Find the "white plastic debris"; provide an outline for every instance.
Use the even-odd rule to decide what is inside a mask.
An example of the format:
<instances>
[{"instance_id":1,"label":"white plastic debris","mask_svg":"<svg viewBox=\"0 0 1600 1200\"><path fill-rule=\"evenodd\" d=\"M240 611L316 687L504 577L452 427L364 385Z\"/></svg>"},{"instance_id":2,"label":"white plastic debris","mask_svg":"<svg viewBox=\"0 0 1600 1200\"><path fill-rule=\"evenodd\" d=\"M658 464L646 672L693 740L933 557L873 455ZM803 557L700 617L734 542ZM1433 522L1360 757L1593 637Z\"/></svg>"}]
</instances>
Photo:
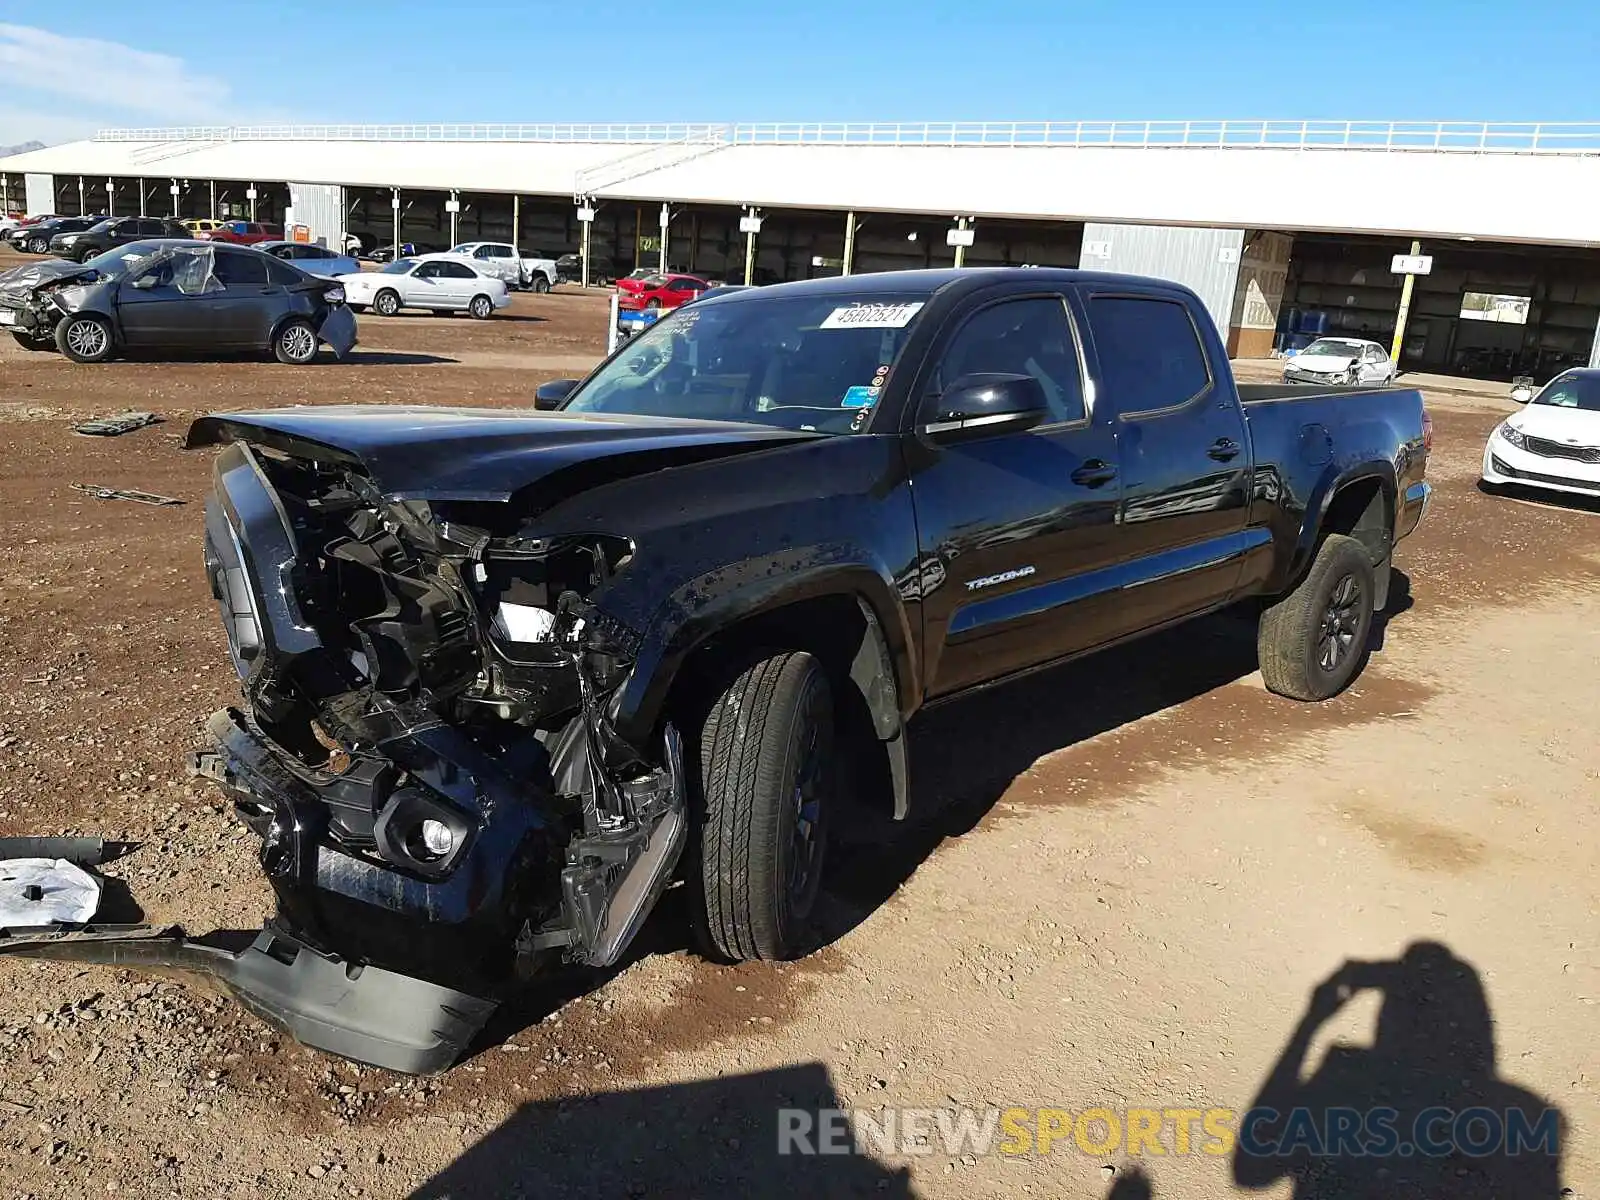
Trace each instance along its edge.
<instances>
[{"instance_id":1,"label":"white plastic debris","mask_svg":"<svg viewBox=\"0 0 1600 1200\"><path fill-rule=\"evenodd\" d=\"M101 881L87 871L63 859L21 858L0 861L0 928L86 923L92 920L100 904Z\"/></svg>"}]
</instances>

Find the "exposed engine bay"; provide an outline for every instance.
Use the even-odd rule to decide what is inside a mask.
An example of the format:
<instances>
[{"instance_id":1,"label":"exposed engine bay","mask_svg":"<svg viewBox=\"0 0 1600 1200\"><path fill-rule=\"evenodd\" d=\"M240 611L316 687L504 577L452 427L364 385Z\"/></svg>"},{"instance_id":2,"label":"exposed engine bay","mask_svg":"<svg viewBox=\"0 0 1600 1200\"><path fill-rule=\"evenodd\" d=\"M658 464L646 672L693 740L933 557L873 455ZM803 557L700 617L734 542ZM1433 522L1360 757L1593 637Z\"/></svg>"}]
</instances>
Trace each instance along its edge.
<instances>
[{"instance_id":1,"label":"exposed engine bay","mask_svg":"<svg viewBox=\"0 0 1600 1200\"><path fill-rule=\"evenodd\" d=\"M314 946L430 980L484 991L533 971L553 953L596 967L616 962L664 886L686 838L680 739L669 724L654 747L629 746L610 727L606 702L630 671L638 639L594 603L633 555L627 538L603 534L536 539L510 529L504 505L391 500L352 465L235 443L222 451L206 520L207 568L248 704L212 718L219 751L205 769L231 792L238 812L263 838L262 862L279 894L281 919Z\"/></svg>"}]
</instances>

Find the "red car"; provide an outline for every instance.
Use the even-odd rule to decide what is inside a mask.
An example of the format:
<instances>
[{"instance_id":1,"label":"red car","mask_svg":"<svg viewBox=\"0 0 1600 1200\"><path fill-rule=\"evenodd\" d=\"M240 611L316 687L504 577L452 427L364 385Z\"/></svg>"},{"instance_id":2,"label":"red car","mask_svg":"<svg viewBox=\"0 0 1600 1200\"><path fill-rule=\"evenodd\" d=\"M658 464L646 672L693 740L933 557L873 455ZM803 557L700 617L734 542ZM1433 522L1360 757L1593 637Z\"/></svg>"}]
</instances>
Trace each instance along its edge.
<instances>
[{"instance_id":1,"label":"red car","mask_svg":"<svg viewBox=\"0 0 1600 1200\"><path fill-rule=\"evenodd\" d=\"M630 311L674 309L710 289L711 285L704 279L690 275L678 274L657 275L638 278L625 278L617 281L619 310Z\"/></svg>"},{"instance_id":2,"label":"red car","mask_svg":"<svg viewBox=\"0 0 1600 1200\"><path fill-rule=\"evenodd\" d=\"M194 235L199 239L214 240L243 245L252 245L263 242L282 240L283 235L280 227L275 225L244 221L228 221L216 229L198 232Z\"/></svg>"}]
</instances>

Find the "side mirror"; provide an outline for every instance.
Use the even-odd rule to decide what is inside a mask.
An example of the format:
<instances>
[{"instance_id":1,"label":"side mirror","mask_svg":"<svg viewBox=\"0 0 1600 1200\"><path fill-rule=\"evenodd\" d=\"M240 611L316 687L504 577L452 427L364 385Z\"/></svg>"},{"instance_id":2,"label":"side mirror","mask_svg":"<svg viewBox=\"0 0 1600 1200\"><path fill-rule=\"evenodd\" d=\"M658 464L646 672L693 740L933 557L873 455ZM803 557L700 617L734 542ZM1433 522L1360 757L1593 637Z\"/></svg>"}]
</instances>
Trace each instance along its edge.
<instances>
[{"instance_id":1,"label":"side mirror","mask_svg":"<svg viewBox=\"0 0 1600 1200\"><path fill-rule=\"evenodd\" d=\"M540 384L535 393L535 409L547 411L557 409L575 389L580 381L573 379L559 379Z\"/></svg>"},{"instance_id":2,"label":"side mirror","mask_svg":"<svg viewBox=\"0 0 1600 1200\"><path fill-rule=\"evenodd\" d=\"M153 288L158 284L158 279L154 273L148 273L134 279L131 283L131 287L137 290L148 290Z\"/></svg>"},{"instance_id":3,"label":"side mirror","mask_svg":"<svg viewBox=\"0 0 1600 1200\"><path fill-rule=\"evenodd\" d=\"M1048 415L1048 401L1039 382L1031 376L1019 374L983 373L960 376L931 405L930 419L924 421L923 432L938 440L1026 430L1044 422Z\"/></svg>"}]
</instances>

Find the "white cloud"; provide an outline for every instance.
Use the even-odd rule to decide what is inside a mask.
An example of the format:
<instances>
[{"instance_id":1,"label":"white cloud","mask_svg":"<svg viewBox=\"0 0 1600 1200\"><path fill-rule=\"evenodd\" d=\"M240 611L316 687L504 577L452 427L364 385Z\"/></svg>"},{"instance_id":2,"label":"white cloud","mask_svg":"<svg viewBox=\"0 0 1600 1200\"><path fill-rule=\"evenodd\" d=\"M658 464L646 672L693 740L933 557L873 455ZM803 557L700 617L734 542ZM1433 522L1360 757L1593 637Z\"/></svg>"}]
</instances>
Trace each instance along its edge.
<instances>
[{"instance_id":1,"label":"white cloud","mask_svg":"<svg viewBox=\"0 0 1600 1200\"><path fill-rule=\"evenodd\" d=\"M131 112L177 122L200 122L217 117L229 107L229 86L222 80L193 72L182 59L99 39L63 36L38 27L0 23L0 78L6 81L6 90L48 94L92 111Z\"/></svg>"},{"instance_id":2,"label":"white cloud","mask_svg":"<svg viewBox=\"0 0 1600 1200\"><path fill-rule=\"evenodd\" d=\"M33 140L39 140L51 145L89 137L100 127L112 122L37 108L12 105L0 90L0 146L18 144Z\"/></svg>"}]
</instances>

